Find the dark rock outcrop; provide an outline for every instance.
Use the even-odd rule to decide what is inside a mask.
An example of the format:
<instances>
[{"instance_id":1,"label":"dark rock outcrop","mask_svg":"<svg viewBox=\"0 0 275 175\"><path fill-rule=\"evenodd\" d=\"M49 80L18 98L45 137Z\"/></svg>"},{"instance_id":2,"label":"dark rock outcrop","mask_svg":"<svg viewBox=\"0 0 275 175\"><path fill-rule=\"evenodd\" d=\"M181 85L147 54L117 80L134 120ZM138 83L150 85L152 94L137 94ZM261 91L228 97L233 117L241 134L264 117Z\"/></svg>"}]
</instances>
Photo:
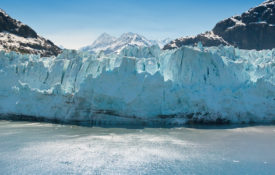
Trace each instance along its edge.
<instances>
[{"instance_id":1,"label":"dark rock outcrop","mask_svg":"<svg viewBox=\"0 0 275 175\"><path fill-rule=\"evenodd\" d=\"M30 54L39 54L42 56L55 56L61 53L61 49L55 45L50 41L40 36L32 29L28 26L24 24L19 21L12 18L8 15L2 10L0 8L0 50L11 51Z\"/></svg>"},{"instance_id":2,"label":"dark rock outcrop","mask_svg":"<svg viewBox=\"0 0 275 175\"><path fill-rule=\"evenodd\" d=\"M174 40L169 43L170 44L165 45L163 49L172 49L180 47L184 45L197 45L199 41L200 42L201 42L203 46L213 46L226 45L230 45L224 39L217 35L215 35L211 30L209 33L209 31L202 34L200 34L194 37L185 37Z\"/></svg>"},{"instance_id":3,"label":"dark rock outcrop","mask_svg":"<svg viewBox=\"0 0 275 175\"><path fill-rule=\"evenodd\" d=\"M207 35L207 33L198 35L194 37L187 37L178 39L173 41L164 47L164 49L171 49L179 47L183 45L196 45L200 40L204 46L230 45L232 45L241 49L254 49L258 50L275 48L275 0L268 0L256 7L252 8L248 11L239 16L234 16L217 23L213 30L209 33L213 33L211 35ZM215 36L216 39L212 40L214 39L210 36Z\"/></svg>"}]
</instances>

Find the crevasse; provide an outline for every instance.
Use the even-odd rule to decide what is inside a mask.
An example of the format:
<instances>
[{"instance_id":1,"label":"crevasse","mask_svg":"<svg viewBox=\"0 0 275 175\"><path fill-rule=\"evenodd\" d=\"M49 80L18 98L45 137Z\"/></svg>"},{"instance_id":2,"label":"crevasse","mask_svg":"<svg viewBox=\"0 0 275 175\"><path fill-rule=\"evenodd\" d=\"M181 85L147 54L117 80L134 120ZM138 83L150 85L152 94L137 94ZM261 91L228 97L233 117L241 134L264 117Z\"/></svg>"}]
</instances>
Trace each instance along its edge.
<instances>
[{"instance_id":1,"label":"crevasse","mask_svg":"<svg viewBox=\"0 0 275 175\"><path fill-rule=\"evenodd\" d=\"M183 124L187 122L230 122L234 123L263 122L273 122L275 118L275 49L258 51L252 50L242 50L227 46L215 47L183 47L178 49L165 51L156 46L142 48L131 46L126 48L119 54L104 55L103 53L91 54L67 50L58 56L46 58L35 55L21 55L13 52L9 53L0 52L0 114L7 117L16 116L26 116L64 121L84 121L108 123L144 123Z\"/></svg>"}]
</instances>

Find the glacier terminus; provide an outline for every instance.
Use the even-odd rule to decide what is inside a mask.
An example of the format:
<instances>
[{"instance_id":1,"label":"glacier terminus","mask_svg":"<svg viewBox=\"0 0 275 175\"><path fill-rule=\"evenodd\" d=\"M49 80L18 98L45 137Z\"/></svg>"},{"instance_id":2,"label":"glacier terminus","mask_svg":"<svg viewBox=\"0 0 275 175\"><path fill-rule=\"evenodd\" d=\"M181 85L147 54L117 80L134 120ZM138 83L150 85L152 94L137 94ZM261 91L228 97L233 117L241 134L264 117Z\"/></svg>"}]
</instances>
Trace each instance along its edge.
<instances>
[{"instance_id":1,"label":"glacier terminus","mask_svg":"<svg viewBox=\"0 0 275 175\"><path fill-rule=\"evenodd\" d=\"M205 47L200 44L196 46L184 46L180 48L171 50L161 50L158 46L142 47L130 46L125 48L118 54L105 54L101 52L96 54L67 50L56 57L42 57L38 55L0 52L0 112L2 118L17 117L29 117L37 119L55 120L65 122L89 122L93 124L149 124L180 125L188 123L228 123L243 123L260 122L267 123L275 121L275 50L241 50L231 46Z\"/></svg>"}]
</instances>

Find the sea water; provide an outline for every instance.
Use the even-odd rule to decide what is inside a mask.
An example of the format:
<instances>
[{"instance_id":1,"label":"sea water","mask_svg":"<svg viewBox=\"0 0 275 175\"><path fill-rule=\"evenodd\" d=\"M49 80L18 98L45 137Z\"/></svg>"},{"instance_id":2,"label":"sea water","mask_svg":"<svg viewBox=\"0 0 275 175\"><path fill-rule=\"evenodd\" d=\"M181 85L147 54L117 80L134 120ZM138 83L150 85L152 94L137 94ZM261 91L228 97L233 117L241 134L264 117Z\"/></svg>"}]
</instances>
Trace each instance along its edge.
<instances>
[{"instance_id":1,"label":"sea water","mask_svg":"<svg viewBox=\"0 0 275 175\"><path fill-rule=\"evenodd\" d=\"M215 127L211 126L205 127L156 128L121 128L85 127L70 125L51 124L47 123L23 122L0 121L0 174L86 174L196 174L275 174L275 126L226 126Z\"/></svg>"}]
</instances>

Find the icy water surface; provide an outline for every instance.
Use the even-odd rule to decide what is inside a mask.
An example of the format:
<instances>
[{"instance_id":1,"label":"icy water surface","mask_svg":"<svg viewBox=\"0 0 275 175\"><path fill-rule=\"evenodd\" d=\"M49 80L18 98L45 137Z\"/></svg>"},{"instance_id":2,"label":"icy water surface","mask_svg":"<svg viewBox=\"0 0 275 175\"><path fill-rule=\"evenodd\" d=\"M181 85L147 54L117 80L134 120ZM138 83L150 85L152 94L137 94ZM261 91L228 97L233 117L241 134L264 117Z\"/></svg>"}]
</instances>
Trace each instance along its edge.
<instances>
[{"instance_id":1,"label":"icy water surface","mask_svg":"<svg viewBox=\"0 0 275 175\"><path fill-rule=\"evenodd\" d=\"M114 128L86 127L41 123L0 121L0 175L11 174L275 174L275 126L259 126L233 127L224 129L211 127L198 129L185 127L181 128L154 128L136 129Z\"/></svg>"}]
</instances>

